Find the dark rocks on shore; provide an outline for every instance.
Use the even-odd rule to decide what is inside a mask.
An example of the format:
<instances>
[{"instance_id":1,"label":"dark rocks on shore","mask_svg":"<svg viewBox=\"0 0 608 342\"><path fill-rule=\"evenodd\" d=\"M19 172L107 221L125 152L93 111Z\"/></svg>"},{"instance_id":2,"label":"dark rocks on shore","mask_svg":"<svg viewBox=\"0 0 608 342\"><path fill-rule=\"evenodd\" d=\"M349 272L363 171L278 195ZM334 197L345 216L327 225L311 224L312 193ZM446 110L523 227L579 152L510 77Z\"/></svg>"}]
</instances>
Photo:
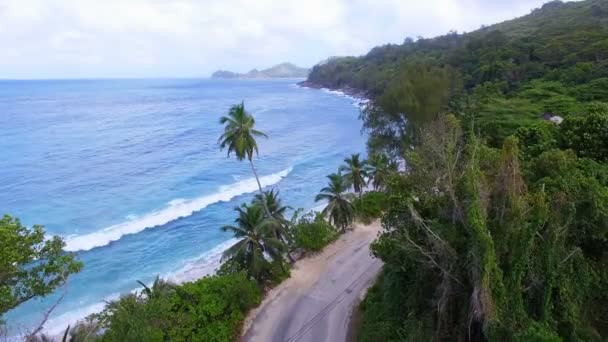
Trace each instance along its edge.
<instances>
[{"instance_id":1,"label":"dark rocks on shore","mask_svg":"<svg viewBox=\"0 0 608 342\"><path fill-rule=\"evenodd\" d=\"M315 89L326 89L334 91L339 91L351 97L362 100L369 100L370 98L367 93L359 89L354 88L349 86L339 87L330 87L315 83L308 80L296 83L298 86L303 87Z\"/></svg>"}]
</instances>

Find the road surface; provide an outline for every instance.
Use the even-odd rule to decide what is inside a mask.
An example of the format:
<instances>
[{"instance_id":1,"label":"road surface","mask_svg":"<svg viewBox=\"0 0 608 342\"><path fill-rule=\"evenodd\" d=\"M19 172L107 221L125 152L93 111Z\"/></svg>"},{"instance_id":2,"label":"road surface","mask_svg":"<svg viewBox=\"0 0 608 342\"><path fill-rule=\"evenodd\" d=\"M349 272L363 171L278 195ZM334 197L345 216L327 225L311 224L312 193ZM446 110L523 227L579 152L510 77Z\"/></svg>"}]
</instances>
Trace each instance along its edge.
<instances>
[{"instance_id":1,"label":"road surface","mask_svg":"<svg viewBox=\"0 0 608 342\"><path fill-rule=\"evenodd\" d=\"M366 289L373 283L382 266L381 261L371 256L369 250L369 245L374 239L380 229L379 222L366 226L359 225L352 231L345 234L337 241L325 249L321 254L298 261L295 265L290 278L270 292L259 308L252 312L245 323L243 341L258 342L293 342L297 341L308 342L340 342L346 340L351 313L359 302Z\"/></svg>"}]
</instances>

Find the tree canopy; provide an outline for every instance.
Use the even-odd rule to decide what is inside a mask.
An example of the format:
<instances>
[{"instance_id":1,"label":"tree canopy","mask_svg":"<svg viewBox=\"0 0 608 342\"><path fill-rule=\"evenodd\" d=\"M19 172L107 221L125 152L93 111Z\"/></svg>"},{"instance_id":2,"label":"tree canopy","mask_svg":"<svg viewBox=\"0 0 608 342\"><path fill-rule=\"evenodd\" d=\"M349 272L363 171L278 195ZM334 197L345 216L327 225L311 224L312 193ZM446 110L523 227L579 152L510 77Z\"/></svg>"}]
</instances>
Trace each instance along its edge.
<instances>
[{"instance_id":1,"label":"tree canopy","mask_svg":"<svg viewBox=\"0 0 608 342\"><path fill-rule=\"evenodd\" d=\"M8 215L4 215L0 220L0 277L0 316L20 304L33 298L46 296L65 283L71 274L79 272L82 266L81 262L77 261L74 255L63 251L65 244L60 237L54 236L49 239L45 240L45 233L43 227L35 224L31 229L23 226L19 220Z\"/></svg>"}]
</instances>

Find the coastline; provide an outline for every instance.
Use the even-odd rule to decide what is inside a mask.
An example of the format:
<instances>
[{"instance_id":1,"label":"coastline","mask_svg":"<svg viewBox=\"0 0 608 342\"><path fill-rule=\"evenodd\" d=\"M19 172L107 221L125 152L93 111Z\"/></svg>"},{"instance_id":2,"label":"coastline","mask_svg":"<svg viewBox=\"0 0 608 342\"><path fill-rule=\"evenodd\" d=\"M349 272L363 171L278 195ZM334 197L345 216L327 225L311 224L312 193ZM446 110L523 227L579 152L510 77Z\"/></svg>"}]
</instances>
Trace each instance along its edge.
<instances>
[{"instance_id":1,"label":"coastline","mask_svg":"<svg viewBox=\"0 0 608 342\"><path fill-rule=\"evenodd\" d=\"M302 88L316 89L329 92L337 95L341 95L355 100L357 105L363 109L367 104L372 101L369 95L365 92L355 88L349 86L341 87L326 87L308 80L304 80L304 81L296 83L296 85Z\"/></svg>"},{"instance_id":2,"label":"coastline","mask_svg":"<svg viewBox=\"0 0 608 342\"><path fill-rule=\"evenodd\" d=\"M72 251L87 251L110 244L124 235L134 234L152 227L156 227L175 216L182 217L207 206L211 200L207 197L222 197L219 201L225 201L229 199L224 197L224 191L219 191L208 196L196 197L190 200L171 201L166 207L153 211L148 215L137 216L127 219L124 224L120 224L101 231L104 235L104 239L89 239L89 237L97 237L98 233L94 234L72 235L67 239L69 245L68 249ZM208 251L192 258L184 260L183 265L177 265L169 272L164 272L159 275L163 278L179 284L184 282L197 280L207 275L214 275L219 265L219 259L223 251L229 247L230 241L226 241ZM127 294L140 289L135 284L133 289L125 292L115 292L90 305L81 306L76 310L70 310L51 317L43 330L52 335L59 336L68 324L80 321L89 315L103 310L106 301L118 299L123 294ZM321 90L326 93L344 98L352 99L354 107L361 108L367 99L360 95L319 87L313 89ZM231 187L244 184L240 184L248 179L238 181L230 185L228 190L235 190L235 194L241 195L241 191L237 191ZM309 210L321 211L324 205L317 205ZM290 173L286 169L277 174ZM170 218L166 218L169 210L171 214ZM292 84L296 84L296 80L292 80ZM275 173L267 176L276 176ZM106 239L105 235L112 237ZM96 242L93 246L91 241ZM152 224L143 224L152 222Z\"/></svg>"}]
</instances>

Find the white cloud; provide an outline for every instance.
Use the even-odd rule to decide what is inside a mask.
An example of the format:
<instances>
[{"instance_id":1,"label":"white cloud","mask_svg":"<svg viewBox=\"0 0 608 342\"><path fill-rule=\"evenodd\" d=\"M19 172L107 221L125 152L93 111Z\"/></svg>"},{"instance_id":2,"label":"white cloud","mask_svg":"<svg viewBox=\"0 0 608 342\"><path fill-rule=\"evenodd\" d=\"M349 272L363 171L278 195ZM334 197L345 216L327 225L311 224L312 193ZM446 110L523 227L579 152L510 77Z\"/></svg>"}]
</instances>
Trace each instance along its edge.
<instances>
[{"instance_id":1,"label":"white cloud","mask_svg":"<svg viewBox=\"0 0 608 342\"><path fill-rule=\"evenodd\" d=\"M219 67L244 71L254 67L262 68L283 61L309 66L330 55L356 55L364 53L373 46L386 43L401 43L406 36L434 36L451 30L470 31L481 26L524 14L542 4L543 0L490 1L486 0L427 0L423 1L389 0L219 0L215 1L193 0L0 0L0 78L205 76Z\"/></svg>"}]
</instances>

